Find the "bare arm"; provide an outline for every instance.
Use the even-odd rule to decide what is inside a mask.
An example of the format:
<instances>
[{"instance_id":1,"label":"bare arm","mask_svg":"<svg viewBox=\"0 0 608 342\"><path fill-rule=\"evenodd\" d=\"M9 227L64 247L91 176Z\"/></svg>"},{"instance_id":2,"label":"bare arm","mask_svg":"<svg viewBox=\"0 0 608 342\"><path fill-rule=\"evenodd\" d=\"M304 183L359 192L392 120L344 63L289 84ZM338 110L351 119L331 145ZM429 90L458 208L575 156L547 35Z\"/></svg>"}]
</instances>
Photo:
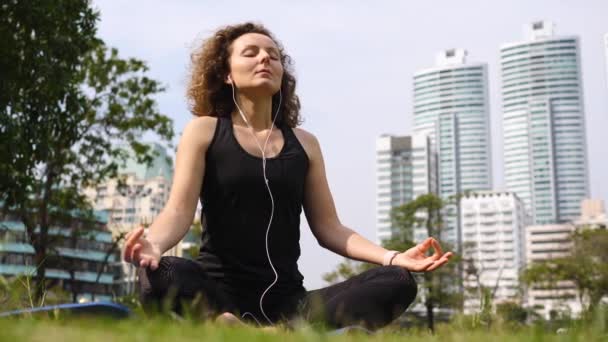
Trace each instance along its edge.
<instances>
[{"instance_id":1,"label":"bare arm","mask_svg":"<svg viewBox=\"0 0 608 342\"><path fill-rule=\"evenodd\" d=\"M366 239L351 229L343 225L338 218L333 199L327 182L324 163L321 150L318 141L313 135L302 130L297 130L296 134L303 145L309 157L310 163L305 185L304 209L307 220L313 233L320 245L342 256L357 260L378 264L382 264L383 257L387 250Z\"/></svg>"},{"instance_id":2,"label":"bare arm","mask_svg":"<svg viewBox=\"0 0 608 342\"><path fill-rule=\"evenodd\" d=\"M208 117L201 117L193 120L187 125L183 133L177 152L174 177L169 199L165 206L150 227L147 237L143 237L144 229L140 227L129 233L123 251L124 260L141 267L150 267L155 270L162 254L177 244L184 236L192 223L204 176L206 152L214 133L216 125L216 119Z\"/></svg>"},{"instance_id":3,"label":"bare arm","mask_svg":"<svg viewBox=\"0 0 608 342\"><path fill-rule=\"evenodd\" d=\"M304 209L307 220L313 233L320 245L338 254L348 258L382 265L385 255L388 251L384 248L368 240L351 229L343 225L338 218L332 196L327 182L323 158L318 141L313 135L302 130L296 130L296 134L303 145L309 157L310 162L305 185ZM443 254L438 242L434 238L429 238L424 242L403 253L399 253L393 260L392 264L406 268L413 271L431 271L446 263L453 253ZM433 246L434 254L428 257L424 254Z\"/></svg>"},{"instance_id":4,"label":"bare arm","mask_svg":"<svg viewBox=\"0 0 608 342\"><path fill-rule=\"evenodd\" d=\"M177 150L173 182L168 202L149 228L147 238L151 243L157 244L162 254L177 244L186 234L193 220L204 176L205 166L205 155L215 129L216 119L208 117L200 117L194 119L185 127Z\"/></svg>"}]
</instances>

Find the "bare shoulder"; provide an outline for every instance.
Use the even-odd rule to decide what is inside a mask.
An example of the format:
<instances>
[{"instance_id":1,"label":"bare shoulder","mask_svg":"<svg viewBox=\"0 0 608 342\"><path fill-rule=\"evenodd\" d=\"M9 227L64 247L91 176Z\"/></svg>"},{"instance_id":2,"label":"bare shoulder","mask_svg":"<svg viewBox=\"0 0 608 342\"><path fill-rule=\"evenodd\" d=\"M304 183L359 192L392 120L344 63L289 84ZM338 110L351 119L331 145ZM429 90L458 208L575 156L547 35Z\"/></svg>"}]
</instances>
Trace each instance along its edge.
<instances>
[{"instance_id":1,"label":"bare shoulder","mask_svg":"<svg viewBox=\"0 0 608 342\"><path fill-rule=\"evenodd\" d=\"M194 118L188 123L184 129L182 134L181 141L190 144L194 144L201 147L207 147L210 143L214 135L217 124L217 117L203 116Z\"/></svg>"},{"instance_id":2,"label":"bare shoulder","mask_svg":"<svg viewBox=\"0 0 608 342\"><path fill-rule=\"evenodd\" d=\"M319 158L321 154L321 151L319 142L315 135L303 129L299 128L293 128L294 133L301 144L304 148L308 156L311 160Z\"/></svg>"}]
</instances>

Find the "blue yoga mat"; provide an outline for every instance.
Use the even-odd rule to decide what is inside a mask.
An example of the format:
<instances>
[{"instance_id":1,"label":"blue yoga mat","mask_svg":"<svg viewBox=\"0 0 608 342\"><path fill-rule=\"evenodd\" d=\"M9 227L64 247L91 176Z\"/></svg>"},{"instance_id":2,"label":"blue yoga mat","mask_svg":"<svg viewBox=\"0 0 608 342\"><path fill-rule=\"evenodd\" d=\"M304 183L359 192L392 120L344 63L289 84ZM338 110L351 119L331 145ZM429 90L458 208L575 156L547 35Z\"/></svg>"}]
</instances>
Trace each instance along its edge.
<instances>
[{"instance_id":1,"label":"blue yoga mat","mask_svg":"<svg viewBox=\"0 0 608 342\"><path fill-rule=\"evenodd\" d=\"M111 302L92 302L88 303L74 303L54 305L16 310L5 312L0 312L0 317L7 317L18 316L28 314L41 314L55 311L64 312L76 315L100 316L116 318L125 318L130 316L131 312L129 308L123 305Z\"/></svg>"}]
</instances>

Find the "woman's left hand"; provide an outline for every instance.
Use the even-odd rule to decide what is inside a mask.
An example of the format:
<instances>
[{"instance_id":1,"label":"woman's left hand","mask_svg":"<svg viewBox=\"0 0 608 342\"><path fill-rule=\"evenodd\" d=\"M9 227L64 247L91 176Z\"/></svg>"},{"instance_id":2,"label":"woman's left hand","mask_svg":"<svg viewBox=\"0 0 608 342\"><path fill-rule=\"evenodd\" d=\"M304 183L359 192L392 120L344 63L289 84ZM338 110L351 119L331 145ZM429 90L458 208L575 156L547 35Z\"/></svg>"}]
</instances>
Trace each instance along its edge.
<instances>
[{"instance_id":1,"label":"woman's left hand","mask_svg":"<svg viewBox=\"0 0 608 342\"><path fill-rule=\"evenodd\" d=\"M391 264L392 265L403 267L411 271L420 272L425 272L432 271L438 268L448 262L449 258L453 256L452 252L443 253L442 249L439 243L436 239L430 237L421 243L395 256ZM430 256L426 256L427 251L432 247L434 249L434 253Z\"/></svg>"}]
</instances>

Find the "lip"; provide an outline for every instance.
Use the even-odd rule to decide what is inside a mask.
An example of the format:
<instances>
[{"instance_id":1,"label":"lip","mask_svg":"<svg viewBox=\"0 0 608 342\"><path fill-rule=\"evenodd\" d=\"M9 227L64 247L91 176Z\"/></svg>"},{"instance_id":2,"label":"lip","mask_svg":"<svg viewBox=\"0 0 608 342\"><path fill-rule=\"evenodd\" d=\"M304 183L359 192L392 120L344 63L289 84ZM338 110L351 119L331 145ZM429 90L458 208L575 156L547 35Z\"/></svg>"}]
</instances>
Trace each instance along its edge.
<instances>
[{"instance_id":1,"label":"lip","mask_svg":"<svg viewBox=\"0 0 608 342\"><path fill-rule=\"evenodd\" d=\"M265 74L272 75L272 72L268 69L262 69L257 71L256 70L255 74Z\"/></svg>"}]
</instances>

